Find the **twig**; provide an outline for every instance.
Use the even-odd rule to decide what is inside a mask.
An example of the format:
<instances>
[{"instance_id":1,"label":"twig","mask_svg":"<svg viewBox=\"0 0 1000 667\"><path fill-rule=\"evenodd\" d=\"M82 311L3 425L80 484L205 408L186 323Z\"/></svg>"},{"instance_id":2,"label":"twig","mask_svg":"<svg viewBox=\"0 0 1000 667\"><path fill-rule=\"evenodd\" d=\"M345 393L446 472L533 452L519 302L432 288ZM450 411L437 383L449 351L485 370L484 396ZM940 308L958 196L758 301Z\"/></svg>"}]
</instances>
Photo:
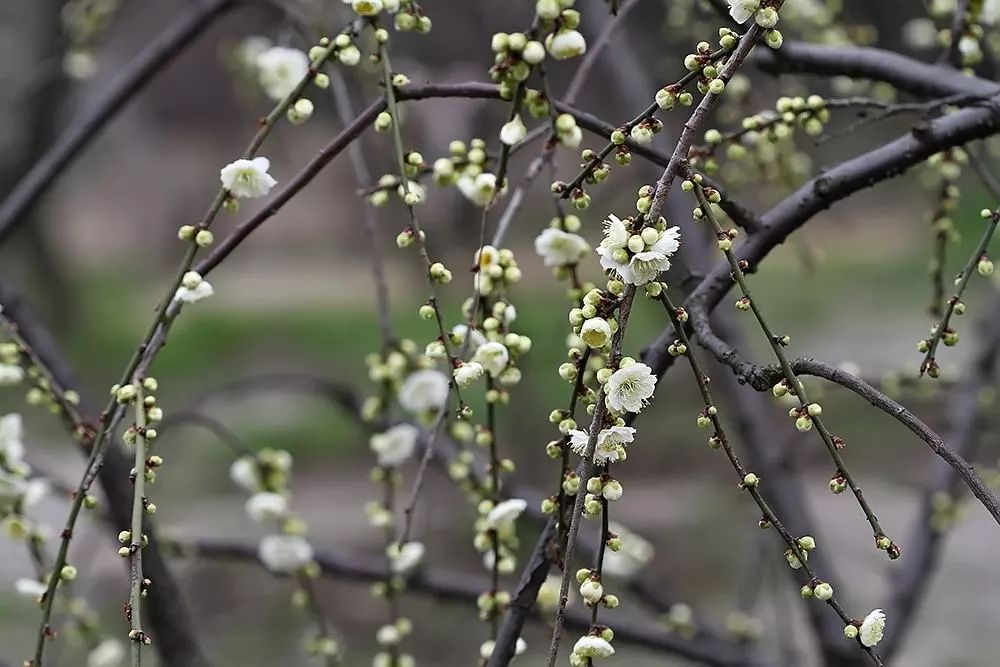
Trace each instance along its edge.
<instances>
[{"instance_id":1,"label":"twig","mask_svg":"<svg viewBox=\"0 0 1000 667\"><path fill-rule=\"evenodd\" d=\"M34 165L0 204L0 245L20 225L29 219L28 212L48 188L79 154L146 84L152 81L161 70L228 11L240 5L236 0L199 0L183 15L149 43L143 51L115 78L109 89L94 107L76 118L56 142Z\"/></svg>"}]
</instances>

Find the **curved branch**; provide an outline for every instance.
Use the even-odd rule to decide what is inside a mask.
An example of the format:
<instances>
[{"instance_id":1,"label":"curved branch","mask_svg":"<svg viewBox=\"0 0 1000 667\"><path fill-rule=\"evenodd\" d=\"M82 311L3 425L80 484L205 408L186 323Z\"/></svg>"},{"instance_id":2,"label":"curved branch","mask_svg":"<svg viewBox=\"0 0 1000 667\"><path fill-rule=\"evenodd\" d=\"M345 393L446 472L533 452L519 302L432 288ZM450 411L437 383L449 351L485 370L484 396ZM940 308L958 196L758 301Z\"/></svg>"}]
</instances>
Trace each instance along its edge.
<instances>
[{"instance_id":1,"label":"curved branch","mask_svg":"<svg viewBox=\"0 0 1000 667\"><path fill-rule=\"evenodd\" d=\"M27 214L48 188L98 134L157 73L168 64L219 18L238 4L236 0L200 0L176 22L168 27L146 47L112 83L110 88L95 106L78 117L6 196L0 206L0 245L21 224L28 219Z\"/></svg>"},{"instance_id":2,"label":"curved branch","mask_svg":"<svg viewBox=\"0 0 1000 667\"><path fill-rule=\"evenodd\" d=\"M789 363L796 375L808 375L820 377L850 390L904 425L954 470L1000 525L1000 501L978 475L972 465L957 451L951 447L932 429L909 410L857 376L815 359L801 358ZM693 307L690 311L692 326L698 337L699 342L715 356L717 360L731 368L742 383L748 384L757 391L767 391L784 377L782 369L776 366L755 365L742 358L734 347L724 342L712 332L707 315L703 309Z\"/></svg>"},{"instance_id":3,"label":"curved branch","mask_svg":"<svg viewBox=\"0 0 1000 667\"><path fill-rule=\"evenodd\" d=\"M1000 89L997 83L973 76L967 76L947 66L928 64L888 50L868 47L838 46L834 47L798 42L785 42L781 49L758 52L753 61L763 70L773 74L793 73L818 75L831 77L841 75L887 82L899 89L918 96L941 96L965 93L974 95L985 94L996 94Z\"/></svg>"}]
</instances>

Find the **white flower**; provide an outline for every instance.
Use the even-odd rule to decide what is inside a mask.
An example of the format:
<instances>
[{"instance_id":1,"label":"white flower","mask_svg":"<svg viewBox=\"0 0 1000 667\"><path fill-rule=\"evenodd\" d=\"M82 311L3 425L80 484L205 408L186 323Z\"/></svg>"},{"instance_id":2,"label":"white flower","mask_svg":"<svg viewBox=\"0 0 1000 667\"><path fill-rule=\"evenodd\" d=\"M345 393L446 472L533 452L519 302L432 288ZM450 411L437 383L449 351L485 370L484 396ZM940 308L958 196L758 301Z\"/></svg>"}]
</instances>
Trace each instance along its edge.
<instances>
[{"instance_id":1,"label":"white flower","mask_svg":"<svg viewBox=\"0 0 1000 667\"><path fill-rule=\"evenodd\" d=\"M881 641L886 623L886 616L881 609L875 609L866 616L861 626L859 635L861 643L867 647L873 647Z\"/></svg>"},{"instance_id":2,"label":"white flower","mask_svg":"<svg viewBox=\"0 0 1000 667\"><path fill-rule=\"evenodd\" d=\"M567 59L584 54L587 47L584 36L578 30L563 29L556 33L549 35L546 39L546 45L550 54L557 60Z\"/></svg>"},{"instance_id":3,"label":"white flower","mask_svg":"<svg viewBox=\"0 0 1000 667\"><path fill-rule=\"evenodd\" d=\"M587 254L589 247L585 239L577 234L569 233L557 228L548 227L534 241L535 252L543 258L545 266L561 266L575 264Z\"/></svg>"},{"instance_id":4,"label":"white flower","mask_svg":"<svg viewBox=\"0 0 1000 667\"><path fill-rule=\"evenodd\" d=\"M370 446L377 456L378 465L385 467L392 467L400 465L408 459L414 451L420 430L413 425L404 423L392 427L382 433L372 435L370 439Z\"/></svg>"},{"instance_id":5,"label":"white flower","mask_svg":"<svg viewBox=\"0 0 1000 667\"><path fill-rule=\"evenodd\" d=\"M568 148L577 148L580 144L582 140L582 131L580 127L575 124L571 129L563 132L560 132L558 136L559 143Z\"/></svg>"},{"instance_id":6,"label":"white flower","mask_svg":"<svg viewBox=\"0 0 1000 667\"><path fill-rule=\"evenodd\" d=\"M501 343L493 341L485 343L478 348L475 354L474 360L480 364L494 377L498 376L507 367L510 357L507 347Z\"/></svg>"},{"instance_id":7,"label":"white flower","mask_svg":"<svg viewBox=\"0 0 1000 667\"><path fill-rule=\"evenodd\" d=\"M20 414L12 413L0 418L0 458L8 469L27 472L27 467L23 462L25 451L22 439L23 435L22 420Z\"/></svg>"},{"instance_id":8,"label":"white flower","mask_svg":"<svg viewBox=\"0 0 1000 667\"><path fill-rule=\"evenodd\" d=\"M407 202L406 196L409 195L409 202L413 204L423 203L426 199L426 190L422 185L415 181L408 179L405 189L403 184L397 185L397 194Z\"/></svg>"},{"instance_id":9,"label":"white flower","mask_svg":"<svg viewBox=\"0 0 1000 667\"><path fill-rule=\"evenodd\" d=\"M1000 0L984 0L980 14L980 23L991 26L1000 21Z\"/></svg>"},{"instance_id":10,"label":"white flower","mask_svg":"<svg viewBox=\"0 0 1000 667\"><path fill-rule=\"evenodd\" d=\"M512 528L515 521L526 508L527 504L525 500L521 499L510 499L499 503L486 515L486 528L503 532Z\"/></svg>"},{"instance_id":11,"label":"white flower","mask_svg":"<svg viewBox=\"0 0 1000 667\"><path fill-rule=\"evenodd\" d=\"M190 303L195 303L213 295L214 291L213 287L208 281L202 280L193 288L189 288L183 285L179 286L175 294L174 299L181 302Z\"/></svg>"},{"instance_id":12,"label":"white flower","mask_svg":"<svg viewBox=\"0 0 1000 667\"><path fill-rule=\"evenodd\" d=\"M668 229L661 233L656 241L644 250L633 255L630 263L630 267L632 275L631 280L626 281L638 285L644 284L656 279L660 272L668 270L672 266L668 258L680 248L679 228L675 226Z\"/></svg>"},{"instance_id":13,"label":"white flower","mask_svg":"<svg viewBox=\"0 0 1000 667\"><path fill-rule=\"evenodd\" d=\"M605 399L607 407L616 412L628 411L637 414L653 395L657 380L649 366L641 363L635 363L614 372L605 386Z\"/></svg>"},{"instance_id":14,"label":"white flower","mask_svg":"<svg viewBox=\"0 0 1000 667\"><path fill-rule=\"evenodd\" d=\"M495 269L492 267L500 267L499 251L493 245L484 245L475 252L473 260L481 272L492 273Z\"/></svg>"},{"instance_id":15,"label":"white flower","mask_svg":"<svg viewBox=\"0 0 1000 667\"><path fill-rule=\"evenodd\" d=\"M22 367L16 364L0 364L0 386L11 386L20 383L24 378L24 371Z\"/></svg>"},{"instance_id":16,"label":"white flower","mask_svg":"<svg viewBox=\"0 0 1000 667\"><path fill-rule=\"evenodd\" d=\"M423 544L418 542L407 542L401 548L395 543L391 544L387 549L391 569L394 574L405 574L414 569L421 561L425 553L425 548Z\"/></svg>"},{"instance_id":17,"label":"white flower","mask_svg":"<svg viewBox=\"0 0 1000 667\"><path fill-rule=\"evenodd\" d=\"M337 59L343 64L350 67L356 66L361 61L361 52L355 45L351 44L341 49L337 53Z\"/></svg>"},{"instance_id":18,"label":"white flower","mask_svg":"<svg viewBox=\"0 0 1000 667\"><path fill-rule=\"evenodd\" d=\"M35 579L23 578L18 578L15 582L14 586L17 593L22 596L36 600L42 597L47 591L47 585Z\"/></svg>"},{"instance_id":19,"label":"white flower","mask_svg":"<svg viewBox=\"0 0 1000 667\"><path fill-rule=\"evenodd\" d=\"M261 482L259 467L254 457L250 456L244 456L232 462L229 473L231 480L239 487L245 490L253 492L260 488Z\"/></svg>"},{"instance_id":20,"label":"white flower","mask_svg":"<svg viewBox=\"0 0 1000 667\"><path fill-rule=\"evenodd\" d=\"M474 178L464 173L457 181L457 186L464 196L478 206L486 206L492 198L496 187L496 175L488 172L480 174ZM506 190L506 185L501 191L502 195Z\"/></svg>"},{"instance_id":21,"label":"white flower","mask_svg":"<svg viewBox=\"0 0 1000 667\"><path fill-rule=\"evenodd\" d=\"M277 101L282 100L292 93L301 81L306 77L309 67L309 57L299 49L275 46L265 51L257 57L256 62L260 84L268 96Z\"/></svg>"},{"instance_id":22,"label":"white flower","mask_svg":"<svg viewBox=\"0 0 1000 667\"><path fill-rule=\"evenodd\" d=\"M605 658L614 654L615 650L610 643L598 636L589 635L580 638L574 646L573 653L585 658Z\"/></svg>"},{"instance_id":23,"label":"white flower","mask_svg":"<svg viewBox=\"0 0 1000 667\"><path fill-rule=\"evenodd\" d=\"M268 50L272 45L271 41L266 37L258 35L246 37L239 45L236 51L236 55L245 68L256 68L256 63L259 56Z\"/></svg>"},{"instance_id":24,"label":"white flower","mask_svg":"<svg viewBox=\"0 0 1000 667\"><path fill-rule=\"evenodd\" d=\"M461 364L455 368L453 372L455 380L459 387L466 388L474 381L482 376L485 369L480 363L474 361Z\"/></svg>"},{"instance_id":25,"label":"white flower","mask_svg":"<svg viewBox=\"0 0 1000 667\"><path fill-rule=\"evenodd\" d=\"M119 667L126 656L126 651L122 642L116 639L109 638L103 641L90 651L87 658L87 667Z\"/></svg>"},{"instance_id":26,"label":"white flower","mask_svg":"<svg viewBox=\"0 0 1000 667\"><path fill-rule=\"evenodd\" d=\"M484 334L479 329L471 329L471 334L467 334L470 330L468 326L464 324L454 325L451 331L452 337L460 348L466 346L466 336L470 335L467 348L470 354L474 354L487 340Z\"/></svg>"},{"instance_id":27,"label":"white flower","mask_svg":"<svg viewBox=\"0 0 1000 667\"><path fill-rule=\"evenodd\" d=\"M587 577L581 584L579 590L583 599L591 604L595 604L601 600L604 596L604 590L601 581Z\"/></svg>"},{"instance_id":28,"label":"white flower","mask_svg":"<svg viewBox=\"0 0 1000 667\"><path fill-rule=\"evenodd\" d=\"M268 172L270 164L268 159L264 157L256 157L252 159L240 159L228 164L220 170L220 179L223 186L233 197L246 198L258 198L266 195L277 182Z\"/></svg>"},{"instance_id":29,"label":"white flower","mask_svg":"<svg viewBox=\"0 0 1000 667\"><path fill-rule=\"evenodd\" d=\"M609 214L608 218L604 222L604 238L596 250L601 257L600 262L602 268L615 271L624 282L630 283L634 282L627 247L630 235L623 221L613 214Z\"/></svg>"},{"instance_id":30,"label":"white flower","mask_svg":"<svg viewBox=\"0 0 1000 667\"><path fill-rule=\"evenodd\" d=\"M618 551L606 550L602 573L605 575L627 579L632 577L642 568L652 561L654 554L654 548L648 541L631 531L623 525L612 522L608 524L610 532L618 535L623 547Z\"/></svg>"},{"instance_id":31,"label":"white flower","mask_svg":"<svg viewBox=\"0 0 1000 667\"><path fill-rule=\"evenodd\" d=\"M252 520L258 523L263 523L270 520L275 520L282 517L287 513L288 507L288 498L284 495L271 492L258 492L251 496L245 503L245 511Z\"/></svg>"},{"instance_id":32,"label":"white flower","mask_svg":"<svg viewBox=\"0 0 1000 667\"><path fill-rule=\"evenodd\" d=\"M742 24L752 17L759 7L759 0L729 0L731 17L738 23Z\"/></svg>"},{"instance_id":33,"label":"white flower","mask_svg":"<svg viewBox=\"0 0 1000 667\"><path fill-rule=\"evenodd\" d=\"M449 391L449 381L444 374L435 370L427 369L416 371L408 376L399 392L399 401L403 408L412 413L418 414L442 409L447 402Z\"/></svg>"},{"instance_id":34,"label":"white flower","mask_svg":"<svg viewBox=\"0 0 1000 667\"><path fill-rule=\"evenodd\" d=\"M636 430L632 427L618 426L612 426L599 432L598 439L594 454L594 462L600 465L609 462L622 461L626 459L626 444L633 442ZM586 451L589 435L586 431L579 430L571 430L570 434L571 438L571 449L582 457Z\"/></svg>"},{"instance_id":35,"label":"white flower","mask_svg":"<svg viewBox=\"0 0 1000 667\"><path fill-rule=\"evenodd\" d=\"M34 478L29 480L24 484L21 499L22 509L26 511L36 505L49 494L51 487L50 483L46 480L42 478Z\"/></svg>"},{"instance_id":36,"label":"white flower","mask_svg":"<svg viewBox=\"0 0 1000 667\"><path fill-rule=\"evenodd\" d=\"M500 135L500 140L505 144L509 146L513 146L523 141L527 133L527 129L519 114L516 114L513 119L508 122L501 128Z\"/></svg>"},{"instance_id":37,"label":"white flower","mask_svg":"<svg viewBox=\"0 0 1000 667\"><path fill-rule=\"evenodd\" d=\"M355 12L362 16L374 16L380 13L383 8L383 4L382 0L352 0L351 5Z\"/></svg>"},{"instance_id":38,"label":"white flower","mask_svg":"<svg viewBox=\"0 0 1000 667\"><path fill-rule=\"evenodd\" d=\"M275 573L289 573L310 563L313 557L313 550L310 544L303 537L295 535L268 535L261 540L258 551L259 558L267 569Z\"/></svg>"},{"instance_id":39,"label":"white flower","mask_svg":"<svg viewBox=\"0 0 1000 667\"><path fill-rule=\"evenodd\" d=\"M495 640L485 640L480 647L480 655L483 660L488 660L492 655L495 648ZM514 657L521 655L526 650L527 646L526 641L519 637L520 638L516 639Z\"/></svg>"},{"instance_id":40,"label":"white flower","mask_svg":"<svg viewBox=\"0 0 1000 667\"><path fill-rule=\"evenodd\" d=\"M602 347L608 343L611 337L612 333L610 324L604 319L599 317L593 317L585 321L581 328L580 337L590 348L598 348Z\"/></svg>"}]
</instances>

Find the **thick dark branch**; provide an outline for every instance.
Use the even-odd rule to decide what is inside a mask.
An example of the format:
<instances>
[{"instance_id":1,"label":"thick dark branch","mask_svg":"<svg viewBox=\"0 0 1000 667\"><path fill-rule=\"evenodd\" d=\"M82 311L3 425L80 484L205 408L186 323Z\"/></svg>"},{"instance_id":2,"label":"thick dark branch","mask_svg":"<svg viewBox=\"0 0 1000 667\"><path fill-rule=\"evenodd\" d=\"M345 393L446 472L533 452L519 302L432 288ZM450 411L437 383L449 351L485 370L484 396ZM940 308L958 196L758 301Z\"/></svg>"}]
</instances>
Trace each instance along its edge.
<instances>
[{"instance_id":1,"label":"thick dark branch","mask_svg":"<svg viewBox=\"0 0 1000 667\"><path fill-rule=\"evenodd\" d=\"M750 273L776 247L821 211L859 191L904 173L911 167L922 162L938 151L992 135L1000 129L1000 116L996 107L997 99L993 97L985 106L964 109L927 123L922 123L905 135L876 149L840 164L812 179L762 217L763 227L735 251L737 259L748 261ZM728 262L722 260L695 289L688 299L687 306L691 312L711 312L734 286ZM644 360L661 376L675 360L666 351L675 338L672 327L668 327L655 342L645 349Z\"/></svg>"},{"instance_id":2,"label":"thick dark branch","mask_svg":"<svg viewBox=\"0 0 1000 667\"><path fill-rule=\"evenodd\" d=\"M615 623L615 641L674 654L703 664L734 667L738 665L750 667L757 663L749 663L741 659L732 646L718 645L698 637L687 640L649 626ZM482 591L490 589L491 585L486 579L457 571L418 569L406 578L409 590L430 594L438 599L474 604ZM366 555L351 555L336 551L317 551L314 558L324 575L371 582L384 581L386 567L383 559ZM178 542L174 545L176 555L258 562L257 545L216 540L199 539ZM567 614L566 627L585 632L590 628L590 614L572 612ZM545 620L536 614L529 614L530 619L537 621Z\"/></svg>"},{"instance_id":3,"label":"thick dark branch","mask_svg":"<svg viewBox=\"0 0 1000 667\"><path fill-rule=\"evenodd\" d=\"M949 67L924 63L892 51L868 47L833 47L797 42L785 42L781 49L774 51L759 51L755 57L755 64L765 71L777 74L787 73L810 74L831 77L840 75L887 82L899 89L915 95L932 97L965 93L974 95L1000 92L1000 87L997 83L977 77L964 75Z\"/></svg>"},{"instance_id":4,"label":"thick dark branch","mask_svg":"<svg viewBox=\"0 0 1000 667\"><path fill-rule=\"evenodd\" d=\"M0 245L21 224L28 219L28 213L48 188L79 154L128 103L163 68L227 11L237 6L236 0L198 0L182 17L149 43L145 49L113 81L110 88L96 105L75 119L53 146L41 157L0 204Z\"/></svg>"}]
</instances>

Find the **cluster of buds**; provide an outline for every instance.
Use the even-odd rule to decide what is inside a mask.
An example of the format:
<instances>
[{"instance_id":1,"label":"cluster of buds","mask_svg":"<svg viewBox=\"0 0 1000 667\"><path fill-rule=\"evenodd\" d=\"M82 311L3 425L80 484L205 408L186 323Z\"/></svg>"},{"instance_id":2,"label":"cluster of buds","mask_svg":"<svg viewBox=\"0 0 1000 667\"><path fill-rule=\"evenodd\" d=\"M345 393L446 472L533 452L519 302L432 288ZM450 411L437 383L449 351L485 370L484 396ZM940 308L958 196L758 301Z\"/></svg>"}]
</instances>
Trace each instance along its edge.
<instances>
[{"instance_id":1,"label":"cluster of buds","mask_svg":"<svg viewBox=\"0 0 1000 667\"><path fill-rule=\"evenodd\" d=\"M799 553L804 560L808 560L808 556L809 552L816 548L816 542L813 537L808 535L800 538L796 541L798 554L795 549L789 548L784 552L784 556L787 562L792 569L800 569L804 563L800 560Z\"/></svg>"},{"instance_id":2,"label":"cluster of buds","mask_svg":"<svg viewBox=\"0 0 1000 667\"><path fill-rule=\"evenodd\" d=\"M601 604L607 608L612 609L617 607L620 602L617 596L606 593L602 584L600 572L587 568L581 568L576 573L576 580L580 584L579 591L584 602L587 607L593 607L598 604Z\"/></svg>"},{"instance_id":3,"label":"cluster of buds","mask_svg":"<svg viewBox=\"0 0 1000 667\"><path fill-rule=\"evenodd\" d=\"M25 371L21 364L21 350L18 344L14 342L5 342L0 345L0 386L12 386L20 383L25 377Z\"/></svg>"},{"instance_id":4,"label":"cluster of buds","mask_svg":"<svg viewBox=\"0 0 1000 667\"><path fill-rule=\"evenodd\" d=\"M414 0L346 0L360 17L375 18L383 11L394 14L394 24L397 31L404 32L415 31L422 34L429 33L432 27L432 22L425 14L421 6Z\"/></svg>"},{"instance_id":5,"label":"cluster of buds","mask_svg":"<svg viewBox=\"0 0 1000 667\"><path fill-rule=\"evenodd\" d=\"M511 99L517 85L527 80L533 68L544 60L546 51L543 44L522 32L506 33L493 34L491 42L491 50L495 53L494 64L489 71L491 80L500 84L502 98Z\"/></svg>"},{"instance_id":6,"label":"cluster of buds","mask_svg":"<svg viewBox=\"0 0 1000 667\"><path fill-rule=\"evenodd\" d=\"M887 554L891 560L899 559L901 551L898 545L887 536L882 534L875 536L875 544L877 549L888 552Z\"/></svg>"},{"instance_id":7,"label":"cluster of buds","mask_svg":"<svg viewBox=\"0 0 1000 667\"><path fill-rule=\"evenodd\" d=\"M720 95L725 91L726 81L720 76L721 70L717 63L717 54L713 53L712 46L708 41L701 41L696 46L695 53L688 54L684 59L684 66L690 72L698 74L697 87L702 94ZM722 41L728 41L731 36L727 33L722 36Z\"/></svg>"},{"instance_id":8,"label":"cluster of buds","mask_svg":"<svg viewBox=\"0 0 1000 667\"><path fill-rule=\"evenodd\" d=\"M794 407L789 410L789 417L795 420L795 425L798 431L802 432L806 432L812 429L813 425L813 419L819 417L823 412L820 404L816 403L811 403L806 406L802 406Z\"/></svg>"},{"instance_id":9,"label":"cluster of buds","mask_svg":"<svg viewBox=\"0 0 1000 667\"><path fill-rule=\"evenodd\" d=\"M576 0L536 0L536 14L543 29L548 33L545 39L545 47L551 56L557 60L565 60L581 55L586 52L586 40L578 30L581 17L579 12L572 8Z\"/></svg>"}]
</instances>

